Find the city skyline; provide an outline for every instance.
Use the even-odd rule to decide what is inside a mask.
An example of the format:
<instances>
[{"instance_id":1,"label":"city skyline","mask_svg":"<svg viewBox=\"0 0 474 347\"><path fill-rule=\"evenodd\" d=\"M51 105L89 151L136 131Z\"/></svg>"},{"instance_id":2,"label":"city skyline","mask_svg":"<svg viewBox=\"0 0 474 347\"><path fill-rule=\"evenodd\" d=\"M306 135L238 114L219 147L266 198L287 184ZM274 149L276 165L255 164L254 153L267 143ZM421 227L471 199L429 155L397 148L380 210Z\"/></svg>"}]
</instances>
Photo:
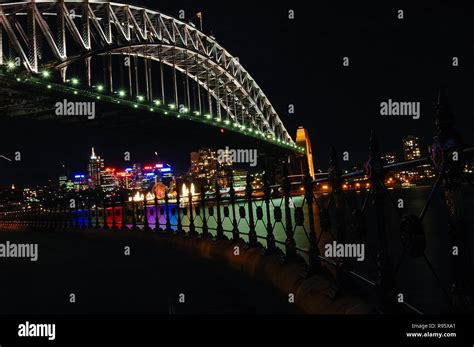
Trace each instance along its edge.
<instances>
[{"instance_id":1,"label":"city skyline","mask_svg":"<svg viewBox=\"0 0 474 347\"><path fill-rule=\"evenodd\" d=\"M63 166L63 161L58 161L58 166L59 170L57 176L50 176L42 180L35 183L33 181L15 182L0 182L0 187L7 190L13 183L19 187L24 186L26 187L32 184L46 184L60 176L67 176L70 180L74 175L89 174L89 168L91 161L91 156L87 157L83 152L80 157L72 160L68 166ZM390 160L384 159L388 164L405 160L416 159L428 155L428 143L425 147L420 143L418 137L411 135L406 135L400 141L400 145L398 149L383 151L382 157L389 156L394 157ZM166 162L159 158L157 150L151 154L139 156L145 160L141 160L123 161L123 152L107 158L107 162L105 162L105 157L100 155L95 158L102 161L101 168L124 168L131 167L135 164L158 162ZM181 175L191 171L193 163L188 153L203 149L211 149L217 152L218 148L204 146L190 150L184 157L189 159L177 158L172 162L187 163L178 168L175 166L175 171ZM351 172L355 167L360 168L366 163L362 160L358 162L351 160L345 161L340 159L340 164L344 171ZM408 139L415 139L418 141L415 145L414 154L407 157L407 149L404 142ZM315 171L320 172L326 172L327 168L315 166ZM93 154L99 153L95 147L91 147ZM160 153L166 153L166 151L160 151ZM122 160L118 159L122 156ZM171 156L164 156L169 158Z\"/></svg>"},{"instance_id":2,"label":"city skyline","mask_svg":"<svg viewBox=\"0 0 474 347\"><path fill-rule=\"evenodd\" d=\"M433 113L439 88L445 85L458 124L463 124L474 110L466 87L466 80L473 68L466 58L469 54L460 35L447 36L442 33L461 32L468 24L468 18L462 15L463 8L447 4L426 6L414 3L404 8L408 19L402 26L392 10L355 5L338 6L323 4L320 11L329 14L318 19L314 28L321 33L317 37L325 54L317 56L314 62L309 61L309 57L293 54L309 37L297 34L304 31L301 26L310 15L300 4L293 5L300 19L294 22L283 20L287 14L286 6L272 6L271 16L266 15L267 7L262 4L252 4L253 11L243 11L230 14L215 6L190 2L178 3L166 0L160 6L165 13L175 14L184 8L187 20L202 10L204 31L213 33L222 44L239 57L242 63L254 76L273 103L293 138L296 134L297 127L302 125L309 131L313 148L315 166L324 171L328 167L329 147L334 144L338 152L349 151L355 164L368 160L365 156L370 128L374 128L382 139L381 148L385 152L399 148L400 138L410 134L417 136L423 145L421 150L426 153L426 148L433 138ZM74 129L53 124L24 123L16 126L6 122L1 125L12 129L0 139L0 153L9 158L18 150L23 150L25 161L19 168L2 159L0 165L6 185L14 179L22 180L22 171L31 172L33 177L42 176L41 181L47 180L42 164L49 168L58 166L46 153L58 156L64 154L59 162L68 162L68 152L78 158L83 146L67 145L70 138L86 147L95 146L103 148L115 145L125 137L129 138L130 148L122 148L118 154L103 152L115 165L120 162L121 152L127 149L138 154L148 151L154 153L159 144L143 148L144 135L147 142L162 135L159 129L164 129L168 132L179 131L176 125L162 124L154 132L135 126L129 128L130 133L109 130L99 133L87 125L80 125ZM387 99L420 101L421 105L421 118L416 120L403 117L381 117L379 104ZM380 30L371 29L367 31L362 23L376 21L372 28L383 28L383 35L388 34L399 47L416 47L418 60L410 61L412 51L405 49L398 51L396 56L391 55L391 48L381 43L377 48L368 45L367 37L379 42ZM163 140L165 160L183 157L193 148L172 140ZM282 51L274 40L256 42L244 39L257 32L264 36L272 34L291 45ZM357 82L367 79L367 71L384 70L383 81L371 74L366 89L362 93ZM316 67L310 70L309 77L322 83L308 85L305 74L299 73L295 66L302 65ZM452 66L452 56L444 56L443 51L453 51L459 59L459 66ZM206 141L205 137L193 135L191 130L185 137L193 142ZM465 140L469 140L469 127L459 126L459 132ZM230 28L247 17L246 25L239 25L238 35ZM58 139L52 142L37 133L51 133ZM416 24L422 17L427 23L423 29ZM177 161L177 169L185 168L187 163ZM349 57L349 66L343 66L343 57ZM417 83L405 83L417 75ZM277 70L280 83L273 83L275 76ZM149 5L147 1L136 1L138 5ZM288 93L288 86L296 86L293 91ZM423 41L418 40L420 34L426 34ZM294 113L289 113L290 104L294 107ZM334 31L326 31L326 27L335 27ZM344 30L346 24L352 29L348 32ZM444 25L437 25L442 16ZM83 134L74 136L74 131ZM192 125L180 124L187 128Z\"/></svg>"}]
</instances>

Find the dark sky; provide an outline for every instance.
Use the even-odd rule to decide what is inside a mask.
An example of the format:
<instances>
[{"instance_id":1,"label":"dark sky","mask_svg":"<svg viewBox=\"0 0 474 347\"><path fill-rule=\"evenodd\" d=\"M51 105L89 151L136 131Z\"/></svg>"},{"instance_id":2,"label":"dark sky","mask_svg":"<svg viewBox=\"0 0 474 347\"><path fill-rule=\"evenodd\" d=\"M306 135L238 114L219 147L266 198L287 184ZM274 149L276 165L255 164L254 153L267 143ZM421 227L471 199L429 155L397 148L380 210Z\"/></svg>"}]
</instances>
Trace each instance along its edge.
<instances>
[{"instance_id":1,"label":"dark sky","mask_svg":"<svg viewBox=\"0 0 474 347\"><path fill-rule=\"evenodd\" d=\"M401 139L407 135L412 134L420 137L423 155L433 136L432 115L438 89L445 85L457 120L457 127L466 142L473 144L474 124L473 117L474 83L474 5L455 5L448 2L384 2L380 5L323 1L311 3L307 1L244 1L232 2L219 1L175 0L147 1L133 0L134 4L146 6L176 16L180 9L184 9L189 18L199 11L203 12L204 31L213 33L219 43L240 60L269 98L293 137L299 124L305 126L309 131L313 146L316 166L326 170L329 145L334 144L339 152L350 151L353 164L366 159L370 128L375 128L380 138L383 151L401 151ZM80 169L88 155L89 145L95 142L94 135L87 139L87 130L81 130L84 146L79 141L67 150L67 141L58 132L35 126L28 127L18 133L3 129L1 142L6 155L19 146L27 153L40 150L33 160L23 163L21 170L33 170L35 178L43 179L49 175L49 168L66 159L73 170ZM421 118L417 120L401 117L380 116L379 103L389 99L396 101L421 101ZM200 146L199 140L186 143L186 139L176 139L187 144L181 149L169 144L158 149L161 155L185 168L189 151ZM6 185L18 178L19 168L0 160L0 185ZM101 135L102 140L117 147L134 140L121 137L108 141ZM349 56L351 66L343 68L342 59ZM295 20L288 20L288 9L295 10ZM459 67L452 67L452 56L459 57ZM404 10L404 20L397 19L397 9ZM288 104L295 104L295 114L288 114ZM109 148L110 161L118 160L121 155L113 155ZM150 151L161 146L159 142L150 144ZM52 137L62 143L53 145ZM42 147L43 141L50 144Z\"/></svg>"}]
</instances>

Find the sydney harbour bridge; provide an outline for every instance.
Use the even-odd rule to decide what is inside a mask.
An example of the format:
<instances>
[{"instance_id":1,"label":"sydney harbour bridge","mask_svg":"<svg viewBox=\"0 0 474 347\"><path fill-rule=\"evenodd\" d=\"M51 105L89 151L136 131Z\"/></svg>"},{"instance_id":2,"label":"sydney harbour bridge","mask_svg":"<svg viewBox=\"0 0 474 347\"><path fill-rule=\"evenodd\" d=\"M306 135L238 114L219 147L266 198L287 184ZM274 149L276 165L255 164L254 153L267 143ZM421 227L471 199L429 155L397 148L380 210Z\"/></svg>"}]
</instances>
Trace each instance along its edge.
<instances>
[{"instance_id":1,"label":"sydney harbour bridge","mask_svg":"<svg viewBox=\"0 0 474 347\"><path fill-rule=\"evenodd\" d=\"M243 66L212 37L201 32L195 26L159 12L131 5L101 1L26 1L1 4L0 9L0 63L3 67L2 78L10 89L43 88L42 94L58 92L67 93L72 97L115 103L149 112L201 122L257 138L291 150L297 150L296 146L267 97Z\"/></svg>"},{"instance_id":2,"label":"sydney harbour bridge","mask_svg":"<svg viewBox=\"0 0 474 347\"><path fill-rule=\"evenodd\" d=\"M232 186L224 193L216 183L211 194L188 192L182 195L136 199L121 196L105 199L95 196L68 196L52 201L48 206L32 211L11 211L0 215L1 228L7 230L73 230L81 232L115 231L118 236L129 237L129 231L147 231L167 244L218 260L272 282L286 295L294 295L301 310L313 313L421 312L431 305L424 300L425 291L433 291L441 311L466 309L471 295L465 258L454 258L454 270L441 277L426 253L427 235L423 225L429 206L443 188L449 219L445 224L453 236L451 243L464 251L465 240L462 222L460 190L473 183L462 172L463 164L473 155L455 135L452 113L440 97L435 117L436 131L430 156L413 161L386 165L381 161L380 144L374 131L370 136L367 162L364 169L348 173L341 172L336 151L331 151L328 172L315 180L305 167L305 174L299 182L290 181L286 167L284 181L273 185L265 176L262 187L254 189L249 174L244 196L238 196ZM295 143L268 98L240 62L211 36L205 34L193 25L158 11L127 4L95 0L32 0L0 4L0 83L3 115L11 117L23 115L40 119L52 118L52 103L47 101L65 95L71 100L90 101L122 107L148 114L204 124L252 138L289 153L303 155L307 149ZM410 214L400 214L385 183L386 172L399 168L409 168L424 164L434 166L437 176L423 209ZM342 244L366 243L371 249L363 264L324 255L324 243L336 240ZM368 189L364 200L349 202L343 189L344 180L365 177ZM426 272L429 279L421 290L411 286L409 278L415 278L419 272ZM396 234L391 234L385 214L388 207L395 210ZM400 270L417 270L413 276L400 280ZM235 256L235 245L245 246L239 254ZM459 153L461 160L452 161L453 153ZM321 183L326 186L326 194L320 194ZM376 212L369 219L367 211L371 208ZM450 293L447 282L455 285ZM416 265L402 267L406 261Z\"/></svg>"}]
</instances>

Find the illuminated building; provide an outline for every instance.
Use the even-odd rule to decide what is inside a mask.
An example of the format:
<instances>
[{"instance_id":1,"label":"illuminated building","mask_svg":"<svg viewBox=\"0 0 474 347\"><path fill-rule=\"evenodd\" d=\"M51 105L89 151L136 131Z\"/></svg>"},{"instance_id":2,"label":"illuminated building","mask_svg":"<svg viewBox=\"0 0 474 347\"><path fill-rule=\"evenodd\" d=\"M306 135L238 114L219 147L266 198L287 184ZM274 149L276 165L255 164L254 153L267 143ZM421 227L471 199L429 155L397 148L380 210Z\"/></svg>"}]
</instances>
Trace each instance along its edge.
<instances>
[{"instance_id":1,"label":"illuminated building","mask_svg":"<svg viewBox=\"0 0 474 347\"><path fill-rule=\"evenodd\" d=\"M169 185L173 179L174 175L174 172L172 168L169 164L156 164L156 166L158 170L159 180L167 185Z\"/></svg>"},{"instance_id":2,"label":"illuminated building","mask_svg":"<svg viewBox=\"0 0 474 347\"><path fill-rule=\"evenodd\" d=\"M87 180L85 175L83 174L76 174L73 180L74 190L79 191L86 189L88 185L87 184Z\"/></svg>"},{"instance_id":3,"label":"illuminated building","mask_svg":"<svg viewBox=\"0 0 474 347\"><path fill-rule=\"evenodd\" d=\"M209 187L214 185L216 180L221 187L225 187L228 185L227 178L228 173L230 173L232 168L232 163L225 162L219 163L218 159L217 152L209 148L204 148L196 152L191 152L190 158L191 162L190 174L192 178L200 184L204 184Z\"/></svg>"},{"instance_id":4,"label":"illuminated building","mask_svg":"<svg viewBox=\"0 0 474 347\"><path fill-rule=\"evenodd\" d=\"M143 174L142 167L140 163L135 163L133 166L131 171L132 175L132 183L131 187L133 188L137 188L141 189L141 185L143 180Z\"/></svg>"},{"instance_id":5,"label":"illuminated building","mask_svg":"<svg viewBox=\"0 0 474 347\"><path fill-rule=\"evenodd\" d=\"M306 129L301 126L297 128L296 139L296 143L298 147L302 147L305 148L306 152L306 163L308 167L309 174L314 180L315 176L313 157L311 143L308 132Z\"/></svg>"},{"instance_id":6,"label":"illuminated building","mask_svg":"<svg viewBox=\"0 0 474 347\"><path fill-rule=\"evenodd\" d=\"M385 153L382 157L383 162L384 160L384 164L391 164L396 162L396 154L393 152L387 152L389 153Z\"/></svg>"},{"instance_id":7,"label":"illuminated building","mask_svg":"<svg viewBox=\"0 0 474 347\"><path fill-rule=\"evenodd\" d=\"M123 171L117 172L116 173L117 186L123 189L130 189L130 185L132 181L133 176L131 172L132 169L130 168Z\"/></svg>"},{"instance_id":8,"label":"illuminated building","mask_svg":"<svg viewBox=\"0 0 474 347\"><path fill-rule=\"evenodd\" d=\"M241 170L235 169L237 170L233 170L233 180L234 188L236 191L245 190L246 186L246 182L247 172L246 170Z\"/></svg>"},{"instance_id":9,"label":"illuminated building","mask_svg":"<svg viewBox=\"0 0 474 347\"><path fill-rule=\"evenodd\" d=\"M67 176L60 176L59 179L59 188L65 188L67 181L68 181Z\"/></svg>"},{"instance_id":10,"label":"illuminated building","mask_svg":"<svg viewBox=\"0 0 474 347\"><path fill-rule=\"evenodd\" d=\"M106 168L105 170L101 170L100 173L100 187L101 187L103 191L111 191L115 190L118 186L118 181L117 181L114 168Z\"/></svg>"},{"instance_id":11,"label":"illuminated building","mask_svg":"<svg viewBox=\"0 0 474 347\"><path fill-rule=\"evenodd\" d=\"M94 186L100 185L100 176L101 172L104 167L104 160L99 157L101 156L96 156L94 149L94 147L92 147L92 151L90 159L88 165L88 175L89 185L92 187L96 187Z\"/></svg>"},{"instance_id":12,"label":"illuminated building","mask_svg":"<svg viewBox=\"0 0 474 347\"><path fill-rule=\"evenodd\" d=\"M25 188L23 191L23 198L25 202L29 203L38 202L38 195L36 191L29 188Z\"/></svg>"},{"instance_id":13,"label":"illuminated building","mask_svg":"<svg viewBox=\"0 0 474 347\"><path fill-rule=\"evenodd\" d=\"M159 182L163 182L167 186L169 186L174 176L174 172L170 164L157 163L157 164L143 166L142 174L140 175L141 179L140 183L141 189L149 189Z\"/></svg>"},{"instance_id":14,"label":"illuminated building","mask_svg":"<svg viewBox=\"0 0 474 347\"><path fill-rule=\"evenodd\" d=\"M410 135L403 140L403 146L404 156L405 160L412 160L416 159L421 158L421 152L418 138Z\"/></svg>"}]
</instances>

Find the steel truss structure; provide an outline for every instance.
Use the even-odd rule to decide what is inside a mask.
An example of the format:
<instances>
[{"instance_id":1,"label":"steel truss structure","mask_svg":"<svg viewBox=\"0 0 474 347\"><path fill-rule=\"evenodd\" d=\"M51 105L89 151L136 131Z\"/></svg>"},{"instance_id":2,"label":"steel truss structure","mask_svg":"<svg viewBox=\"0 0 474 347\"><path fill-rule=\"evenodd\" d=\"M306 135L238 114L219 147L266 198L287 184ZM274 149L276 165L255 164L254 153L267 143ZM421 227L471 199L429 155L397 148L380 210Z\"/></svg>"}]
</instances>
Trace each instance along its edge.
<instances>
[{"instance_id":1,"label":"steel truss structure","mask_svg":"<svg viewBox=\"0 0 474 347\"><path fill-rule=\"evenodd\" d=\"M192 25L157 11L126 4L97 0L32 0L0 4L0 64L5 65L8 59L5 53L8 46L20 59L28 73L38 74L45 66L59 70L65 81L68 66L76 62L84 62L88 71L87 83L91 86L91 60L98 56L108 57L120 55L138 58L163 64L183 74L208 93L209 100L199 100L200 104L205 102L211 104L211 96L218 111L218 118L225 112L228 121L242 127L251 127L270 139L295 146L293 141L274 108L259 86L242 65L211 36L205 34ZM151 74L147 72L144 80L140 81L142 90L146 90L147 99L152 100ZM112 67L110 66L110 85L112 86Z\"/></svg>"}]
</instances>

